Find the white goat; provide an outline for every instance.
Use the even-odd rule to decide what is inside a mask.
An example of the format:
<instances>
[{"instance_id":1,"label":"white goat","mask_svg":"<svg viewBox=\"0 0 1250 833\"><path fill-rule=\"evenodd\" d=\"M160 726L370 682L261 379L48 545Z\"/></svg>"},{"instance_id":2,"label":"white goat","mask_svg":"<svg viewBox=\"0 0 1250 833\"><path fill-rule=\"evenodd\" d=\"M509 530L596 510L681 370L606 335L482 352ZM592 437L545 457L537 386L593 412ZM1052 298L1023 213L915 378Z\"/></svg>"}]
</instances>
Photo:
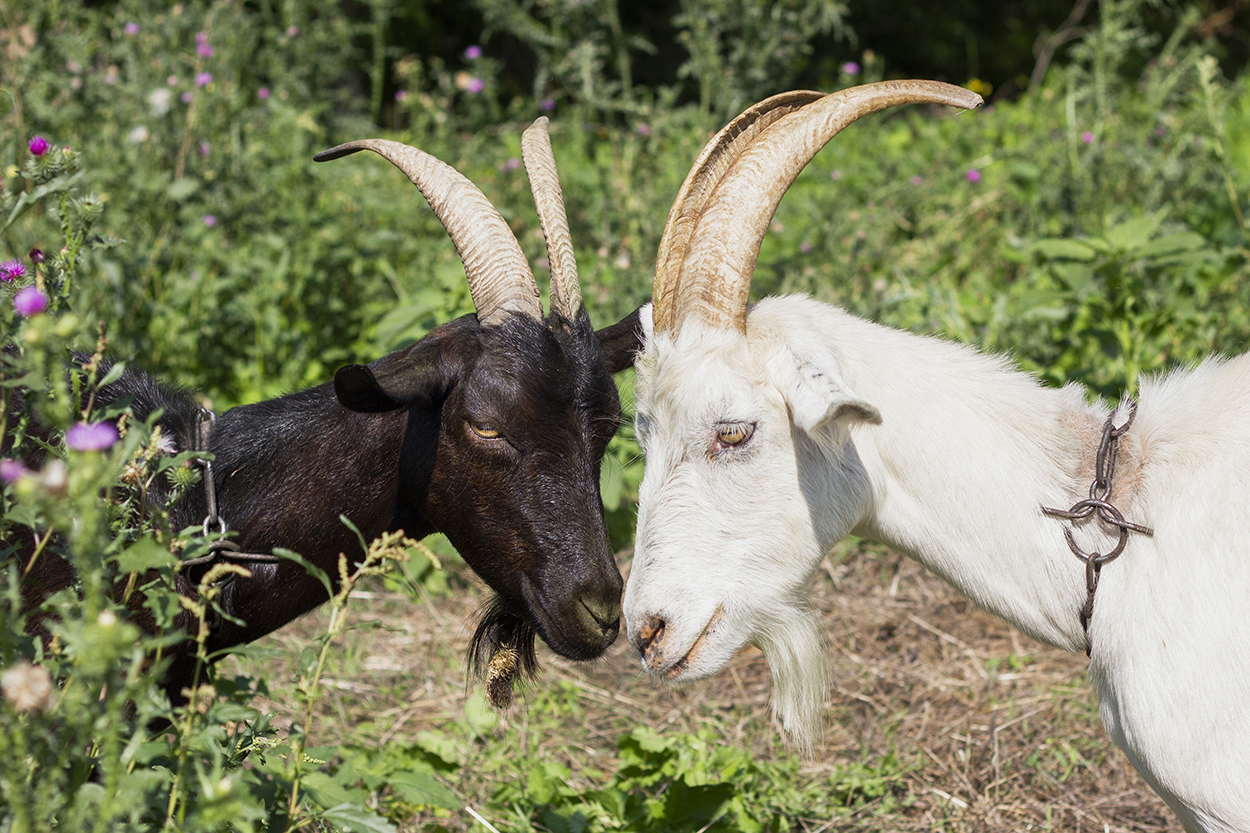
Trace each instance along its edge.
<instances>
[{"instance_id":1,"label":"white goat","mask_svg":"<svg viewBox=\"0 0 1250 833\"><path fill-rule=\"evenodd\" d=\"M1000 359L967 347L880 326L806 297L766 298L747 312L745 301L759 243L784 191L820 147L860 114L911 100L975 107L980 99L964 90L923 81L864 86L832 95L790 92L750 108L709 143L677 197L658 256L653 310L642 315L645 345L637 363L637 429L647 460L640 496L635 558L623 601L627 632L648 672L676 683L712 675L748 642L762 648L774 671L776 711L788 733L809 746L819 728L827 678L818 619L804 606L804 587L826 552L847 533L873 538L915 558L975 601L1038 640L1073 651L1088 649L1106 728L1190 831L1250 831L1250 517L1250 356L1218 360L1142 384L1135 420L1129 407L1116 409L1114 426L1131 425L1108 456L1115 468L1108 502L1128 520L1153 529L1128 533L1123 557L1102 571L1096 594L1087 591L1086 568L1065 542L1065 527L1083 553L1109 553L1122 533L1092 516L1075 522L1047 516L1041 507L1069 507L1088 496L1110 408L1074 385L1049 390ZM1095 599L1092 619L1084 629L1078 612Z\"/></svg>"}]
</instances>

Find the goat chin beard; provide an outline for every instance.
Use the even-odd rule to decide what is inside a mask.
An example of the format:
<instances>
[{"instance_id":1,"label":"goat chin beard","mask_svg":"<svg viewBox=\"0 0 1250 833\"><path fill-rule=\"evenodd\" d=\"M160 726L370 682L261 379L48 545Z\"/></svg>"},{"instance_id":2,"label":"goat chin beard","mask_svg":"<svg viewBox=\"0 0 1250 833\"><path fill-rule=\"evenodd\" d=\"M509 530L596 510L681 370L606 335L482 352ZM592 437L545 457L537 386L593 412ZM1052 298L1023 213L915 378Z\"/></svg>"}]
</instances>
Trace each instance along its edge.
<instances>
[{"instance_id":1,"label":"goat chin beard","mask_svg":"<svg viewBox=\"0 0 1250 833\"><path fill-rule=\"evenodd\" d=\"M470 665L475 678L484 679L486 699L491 707L500 712L509 711L513 704L514 683L520 678L532 679L538 670L535 649L536 631L524 618L510 611L505 601L496 596L487 606L472 639L469 651Z\"/></svg>"},{"instance_id":2,"label":"goat chin beard","mask_svg":"<svg viewBox=\"0 0 1250 833\"><path fill-rule=\"evenodd\" d=\"M828 677L827 650L820 621L813 612L797 608L786 608L759 629L752 640L768 661L773 679L773 713L780 722L789 741L803 754L811 754L823 731L823 715Z\"/></svg>"}]
</instances>

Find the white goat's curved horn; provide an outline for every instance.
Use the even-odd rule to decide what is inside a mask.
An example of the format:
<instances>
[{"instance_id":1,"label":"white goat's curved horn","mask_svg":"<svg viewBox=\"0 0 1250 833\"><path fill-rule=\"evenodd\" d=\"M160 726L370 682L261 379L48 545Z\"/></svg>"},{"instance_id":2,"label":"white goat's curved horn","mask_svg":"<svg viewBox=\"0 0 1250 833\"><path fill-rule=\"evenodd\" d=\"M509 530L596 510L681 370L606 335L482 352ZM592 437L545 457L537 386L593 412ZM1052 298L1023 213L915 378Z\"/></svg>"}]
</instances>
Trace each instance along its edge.
<instances>
[{"instance_id":1,"label":"white goat's curved horn","mask_svg":"<svg viewBox=\"0 0 1250 833\"><path fill-rule=\"evenodd\" d=\"M979 95L954 85L930 81L888 81L856 87L828 95L776 120L743 149L714 187L710 200L695 222L680 268L681 291L673 297L671 318L666 320L676 330L687 319L697 318L711 325L745 332L745 311L752 274L761 242L783 195L813 156L842 129L862 116L891 106L910 103L936 103L971 109L983 103Z\"/></svg>"},{"instance_id":2,"label":"white goat's curved horn","mask_svg":"<svg viewBox=\"0 0 1250 833\"><path fill-rule=\"evenodd\" d=\"M488 199L465 177L449 165L418 149L391 140L367 139L346 143L317 154L314 161L328 161L365 149L374 151L399 168L422 193L455 244L465 268L468 284L480 323L484 326L500 324L511 311L542 320L542 310L537 285L528 263L511 229Z\"/></svg>"},{"instance_id":3,"label":"white goat's curved horn","mask_svg":"<svg viewBox=\"0 0 1250 833\"><path fill-rule=\"evenodd\" d=\"M658 252L653 287L653 313L656 330L665 331L673 325L675 298L679 294L682 265L690 238L711 196L726 172L766 129L782 117L824 97L825 93L810 91L792 91L773 96L752 106L730 122L709 141L695 162L681 187L668 216Z\"/></svg>"},{"instance_id":4,"label":"white goat's curved horn","mask_svg":"<svg viewBox=\"0 0 1250 833\"><path fill-rule=\"evenodd\" d=\"M581 293L577 273L576 260L548 130L548 118L544 116L537 119L524 133L522 139L522 155L548 250L551 274L551 309L561 313L567 320L572 320L581 308Z\"/></svg>"}]
</instances>

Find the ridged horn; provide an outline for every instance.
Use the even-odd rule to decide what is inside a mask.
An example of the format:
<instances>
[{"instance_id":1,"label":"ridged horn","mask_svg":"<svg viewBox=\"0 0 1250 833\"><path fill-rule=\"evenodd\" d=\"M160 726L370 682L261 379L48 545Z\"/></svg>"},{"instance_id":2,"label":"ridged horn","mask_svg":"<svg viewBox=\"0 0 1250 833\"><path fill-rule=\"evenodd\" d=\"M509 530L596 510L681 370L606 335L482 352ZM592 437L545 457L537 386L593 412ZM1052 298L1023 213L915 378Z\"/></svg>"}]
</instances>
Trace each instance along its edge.
<instances>
[{"instance_id":1,"label":"ridged horn","mask_svg":"<svg viewBox=\"0 0 1250 833\"><path fill-rule=\"evenodd\" d=\"M750 283L760 245L780 201L799 173L822 147L848 125L863 116L898 104L935 103L971 109L983 103L979 95L954 85L930 81L888 81L851 88L802 104L774 121L743 148L715 184L688 237L677 280L681 291L673 294L663 322L675 332L687 320L698 319L710 325L745 332L745 312ZM655 328L661 329L659 317Z\"/></svg>"},{"instance_id":2,"label":"ridged horn","mask_svg":"<svg viewBox=\"0 0 1250 833\"><path fill-rule=\"evenodd\" d=\"M543 317L537 284L518 242L506 222L480 190L455 169L421 150L391 140L367 139L346 143L319 153L313 159L321 163L364 150L373 150L399 168L421 192L449 234L463 262L470 291L480 323L484 326L498 325L511 313L521 313L539 320Z\"/></svg>"},{"instance_id":3,"label":"ridged horn","mask_svg":"<svg viewBox=\"0 0 1250 833\"><path fill-rule=\"evenodd\" d=\"M548 118L544 116L539 118L522 134L522 155L546 243L551 274L551 310L560 312L567 320L573 320L581 308L582 302L574 250L548 130Z\"/></svg>"},{"instance_id":4,"label":"ridged horn","mask_svg":"<svg viewBox=\"0 0 1250 833\"><path fill-rule=\"evenodd\" d=\"M675 299L680 287L681 268L690 238L707 203L725 173L765 130L783 116L824 97L825 93L810 91L792 91L773 96L752 106L731 121L707 143L685 179L669 213L658 251L653 288L653 313L656 330L663 331L672 327Z\"/></svg>"}]
</instances>

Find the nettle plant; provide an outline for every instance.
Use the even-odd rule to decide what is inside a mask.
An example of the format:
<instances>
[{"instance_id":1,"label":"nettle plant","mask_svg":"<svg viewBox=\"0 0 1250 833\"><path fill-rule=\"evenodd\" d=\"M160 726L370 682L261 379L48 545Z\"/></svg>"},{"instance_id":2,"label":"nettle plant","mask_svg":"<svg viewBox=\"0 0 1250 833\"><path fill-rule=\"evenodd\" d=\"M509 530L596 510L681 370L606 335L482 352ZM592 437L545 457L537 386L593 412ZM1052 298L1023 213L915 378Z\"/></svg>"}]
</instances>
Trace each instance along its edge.
<instances>
[{"instance_id":1,"label":"nettle plant","mask_svg":"<svg viewBox=\"0 0 1250 833\"><path fill-rule=\"evenodd\" d=\"M394 830L392 824L355 801L315 800L319 796L343 797L342 789L308 789L304 781L321 762L304 754L328 644L346 628L347 595L359 579L386 572L412 544L393 534L362 546L355 565L342 559L326 632L300 665L297 695L304 719L281 736L249 701L267 688L260 679L215 676L204 647L219 571L241 569L229 564L209 570L193 595L179 595L173 582L183 560L202 554L210 542L199 530L171 530L166 507L200 480L192 453L164 456L155 414L145 422L128 417L124 404L97 409L94 392L121 374L124 364L103 364L104 325L93 328L76 302L92 249L119 244L95 232L105 202L95 195L78 193L84 174L78 153L35 136L20 172L4 183L0 214L4 247L14 252L15 223L31 208L44 207L59 227L58 246L29 250L0 264L0 565L0 830L109 830L121 825L182 830L214 830L242 825L269 830L294 829L312 824L358 830ZM51 596L40 608L24 611L19 586L37 559L53 552L65 558L76 573L73 587ZM164 652L184 637L197 643L200 668L185 705L173 706L159 685ZM189 631L173 630L174 617L188 610L194 623ZM35 619L51 634L45 641L26 634ZM43 225L21 224L22 236L34 236ZM71 364L71 350L91 360Z\"/></svg>"}]
</instances>

